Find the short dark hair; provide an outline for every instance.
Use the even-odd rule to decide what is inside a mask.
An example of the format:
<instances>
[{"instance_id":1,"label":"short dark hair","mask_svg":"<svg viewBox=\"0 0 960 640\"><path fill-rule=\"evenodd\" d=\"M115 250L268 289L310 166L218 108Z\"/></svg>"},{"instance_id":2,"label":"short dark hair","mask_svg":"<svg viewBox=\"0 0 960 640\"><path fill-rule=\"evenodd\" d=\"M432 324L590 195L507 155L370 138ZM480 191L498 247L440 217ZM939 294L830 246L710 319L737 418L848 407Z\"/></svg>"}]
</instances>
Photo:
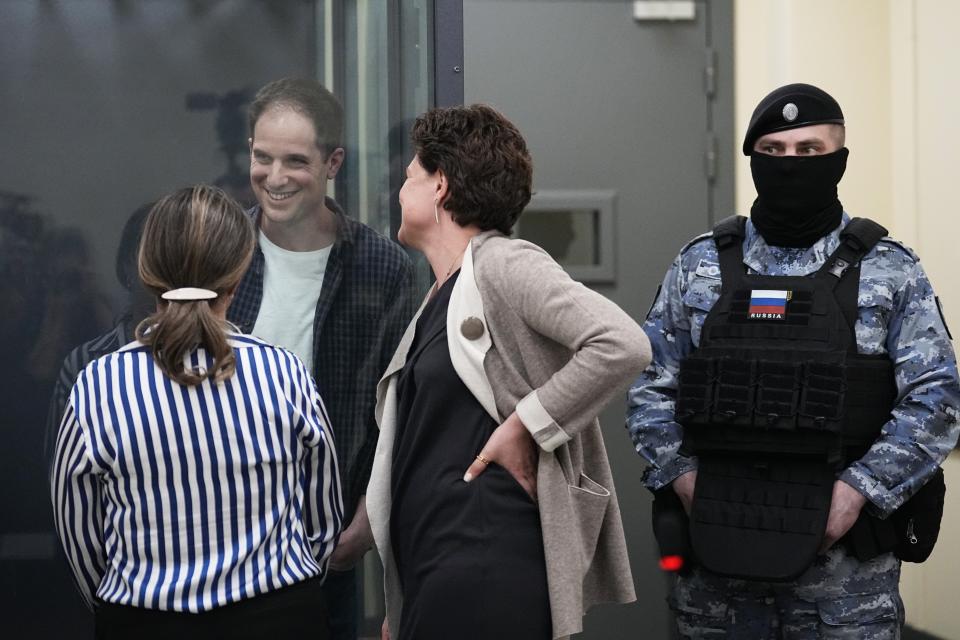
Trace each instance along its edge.
<instances>
[{"instance_id":1,"label":"short dark hair","mask_svg":"<svg viewBox=\"0 0 960 640\"><path fill-rule=\"evenodd\" d=\"M484 230L496 229L508 235L531 197L532 161L525 141L516 126L491 106L475 105L432 109L416 119L411 132L412 144L421 164L431 174L440 169L447 178L448 192L443 204L460 226L474 224Z\"/></svg>"},{"instance_id":2,"label":"short dark hair","mask_svg":"<svg viewBox=\"0 0 960 640\"><path fill-rule=\"evenodd\" d=\"M249 136L253 137L256 123L265 111L276 106L292 109L309 119L313 124L316 134L316 145L326 156L342 145L344 122L343 106L333 94L314 79L289 77L270 82L258 91L248 111Z\"/></svg>"},{"instance_id":3,"label":"short dark hair","mask_svg":"<svg viewBox=\"0 0 960 640\"><path fill-rule=\"evenodd\" d=\"M832 136L837 144L838 148L841 148L845 146L845 125L838 124L834 124L830 126Z\"/></svg>"}]
</instances>

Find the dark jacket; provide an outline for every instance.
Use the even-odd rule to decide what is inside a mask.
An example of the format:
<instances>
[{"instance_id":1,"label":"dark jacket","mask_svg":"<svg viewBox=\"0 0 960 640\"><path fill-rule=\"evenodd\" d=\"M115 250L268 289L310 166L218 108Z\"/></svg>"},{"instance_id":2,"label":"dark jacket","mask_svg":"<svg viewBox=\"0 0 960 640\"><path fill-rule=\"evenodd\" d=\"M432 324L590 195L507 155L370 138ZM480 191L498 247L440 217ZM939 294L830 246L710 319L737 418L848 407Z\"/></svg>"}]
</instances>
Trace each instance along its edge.
<instances>
[{"instance_id":1,"label":"dark jacket","mask_svg":"<svg viewBox=\"0 0 960 640\"><path fill-rule=\"evenodd\" d=\"M364 493L369 477L378 435L374 414L377 382L386 368L415 309L413 265L400 246L363 224L346 216L338 204L328 197L326 205L338 218L338 236L330 253L317 305L314 323L314 379L331 418L344 494L345 523L351 519L358 499ZM257 245L250 265L240 284L227 317L245 333L251 332L256 322L263 294L265 256ZM258 225L261 210L258 204L248 212Z\"/></svg>"}]
</instances>

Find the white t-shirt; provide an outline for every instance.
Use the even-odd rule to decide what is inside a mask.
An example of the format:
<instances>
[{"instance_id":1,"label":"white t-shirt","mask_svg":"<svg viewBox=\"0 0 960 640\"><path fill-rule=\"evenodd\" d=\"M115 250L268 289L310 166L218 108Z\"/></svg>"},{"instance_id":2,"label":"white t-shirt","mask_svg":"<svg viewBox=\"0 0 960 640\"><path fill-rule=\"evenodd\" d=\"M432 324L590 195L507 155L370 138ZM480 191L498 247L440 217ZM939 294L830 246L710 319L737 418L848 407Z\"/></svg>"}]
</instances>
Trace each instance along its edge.
<instances>
[{"instance_id":1,"label":"white t-shirt","mask_svg":"<svg viewBox=\"0 0 960 640\"><path fill-rule=\"evenodd\" d=\"M316 309L331 248L327 247L316 251L290 251L273 244L261 230L259 234L259 244L265 259L262 301L252 333L263 340L290 350L302 360L309 371L313 372L313 327Z\"/></svg>"}]
</instances>

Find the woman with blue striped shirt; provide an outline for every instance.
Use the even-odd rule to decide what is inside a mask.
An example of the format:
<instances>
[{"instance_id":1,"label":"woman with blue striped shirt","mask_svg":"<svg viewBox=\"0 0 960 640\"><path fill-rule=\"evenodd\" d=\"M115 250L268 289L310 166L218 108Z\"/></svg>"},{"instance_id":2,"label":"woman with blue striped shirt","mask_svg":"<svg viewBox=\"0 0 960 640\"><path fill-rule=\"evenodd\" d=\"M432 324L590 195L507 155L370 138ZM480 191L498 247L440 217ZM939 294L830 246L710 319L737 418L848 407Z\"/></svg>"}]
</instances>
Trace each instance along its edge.
<instances>
[{"instance_id":1,"label":"woman with blue striped shirt","mask_svg":"<svg viewBox=\"0 0 960 640\"><path fill-rule=\"evenodd\" d=\"M52 475L52 496L56 527L84 598L94 608L98 638L154 637L251 638L287 632L321 633L325 626L318 591L341 526L342 508L336 457L324 406L304 365L292 353L238 333L225 321L225 311L253 253L255 233L239 205L216 187L198 186L174 192L157 203L147 219L139 254L139 271L144 284L158 296L157 312L138 326L136 341L87 365L76 381L60 427Z\"/></svg>"}]
</instances>

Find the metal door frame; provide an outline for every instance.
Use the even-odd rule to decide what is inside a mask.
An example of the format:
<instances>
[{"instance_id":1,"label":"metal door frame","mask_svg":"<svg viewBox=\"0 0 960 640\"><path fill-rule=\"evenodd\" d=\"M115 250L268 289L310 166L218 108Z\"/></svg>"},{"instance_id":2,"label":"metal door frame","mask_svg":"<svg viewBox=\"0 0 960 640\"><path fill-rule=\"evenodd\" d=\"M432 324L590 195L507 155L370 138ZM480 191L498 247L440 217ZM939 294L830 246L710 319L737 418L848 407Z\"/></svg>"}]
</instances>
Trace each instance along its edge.
<instances>
[{"instance_id":1,"label":"metal door frame","mask_svg":"<svg viewBox=\"0 0 960 640\"><path fill-rule=\"evenodd\" d=\"M464 57L463 32L463 0L434 0L434 20L433 24L434 44L434 106L444 107L462 104L464 99L464 74L463 61Z\"/></svg>"}]
</instances>

